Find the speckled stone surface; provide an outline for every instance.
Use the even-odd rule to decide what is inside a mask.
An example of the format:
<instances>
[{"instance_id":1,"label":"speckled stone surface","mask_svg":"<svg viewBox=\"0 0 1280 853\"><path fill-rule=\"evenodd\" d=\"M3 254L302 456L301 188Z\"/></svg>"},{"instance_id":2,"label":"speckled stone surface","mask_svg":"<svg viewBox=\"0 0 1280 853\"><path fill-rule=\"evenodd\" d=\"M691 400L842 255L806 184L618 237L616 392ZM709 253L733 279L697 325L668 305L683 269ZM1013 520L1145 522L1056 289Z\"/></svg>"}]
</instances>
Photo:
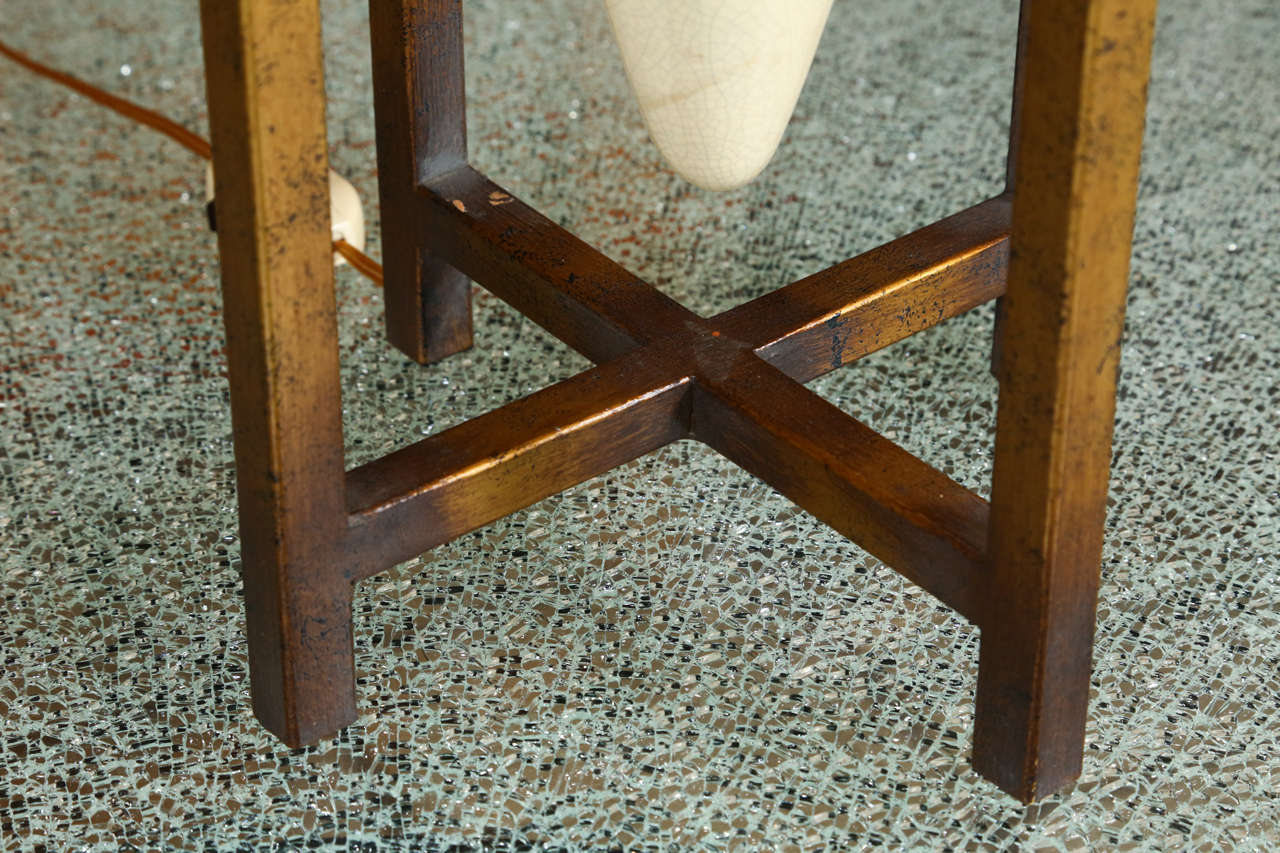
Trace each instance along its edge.
<instances>
[{"instance_id":1,"label":"speckled stone surface","mask_svg":"<svg viewBox=\"0 0 1280 853\"><path fill-rule=\"evenodd\" d=\"M1125 349L1085 770L1077 786L1034 807L1019 806L968 769L978 632L708 449L681 442L361 584L354 605L361 719L334 741L292 752L262 732L248 708L229 421L214 241L203 225L202 166L176 145L0 60L0 684L0 848L19 851L216 850L1129 850L1268 851L1280 848L1280 482L1276 438L1280 415L1280 198L1280 13L1270 0L1220 4L1164 0L1159 25ZM839 1L783 148L759 181L726 196L698 191L665 172L630 101L602 7L592 0L504 3L467 2L472 156L493 177L698 312L716 312L979 200L1000 186L1016 2ZM478 294L476 348L428 369L411 365L381 342L380 294L345 267L338 275L347 457L355 464L585 368L583 361L491 297ZM995 388L987 370L990 311L981 309L816 382L816 390L985 494ZM194 3L5 0L4 40L204 131L203 81ZM379 255L364 4L326 2L332 162L362 190Z\"/></svg>"}]
</instances>

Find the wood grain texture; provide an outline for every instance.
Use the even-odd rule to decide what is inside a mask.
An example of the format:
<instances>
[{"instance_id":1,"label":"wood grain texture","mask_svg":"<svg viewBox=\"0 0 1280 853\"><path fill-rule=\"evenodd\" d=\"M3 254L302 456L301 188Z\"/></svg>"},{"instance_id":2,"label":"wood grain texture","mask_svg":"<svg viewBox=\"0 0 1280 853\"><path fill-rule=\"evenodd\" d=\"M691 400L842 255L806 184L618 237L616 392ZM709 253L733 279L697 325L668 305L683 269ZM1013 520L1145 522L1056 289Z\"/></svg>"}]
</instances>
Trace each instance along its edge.
<instances>
[{"instance_id":1,"label":"wood grain texture","mask_svg":"<svg viewBox=\"0 0 1280 853\"><path fill-rule=\"evenodd\" d=\"M419 183L463 166L467 159L467 145L461 0L369 0L384 281L385 322L389 341L418 363L430 363L472 346L471 284L467 277L434 255L419 239L422 227L413 199Z\"/></svg>"},{"instance_id":2,"label":"wood grain texture","mask_svg":"<svg viewBox=\"0 0 1280 853\"><path fill-rule=\"evenodd\" d=\"M987 502L757 358L744 354L723 379L701 383L695 399L693 434L971 620L976 622L985 582L985 543L988 511Z\"/></svg>"},{"instance_id":3,"label":"wood grain texture","mask_svg":"<svg viewBox=\"0 0 1280 853\"><path fill-rule=\"evenodd\" d=\"M809 380L999 296L1003 292L1008 253L1009 199L1001 196L982 203L720 314L711 323L728 337L751 342L764 359L799 381Z\"/></svg>"},{"instance_id":4,"label":"wood grain texture","mask_svg":"<svg viewBox=\"0 0 1280 853\"><path fill-rule=\"evenodd\" d=\"M204 0L202 10L210 119L220 224L218 233L232 405L253 705L264 725L291 746L309 742L355 719L349 587L339 561L345 514L342 492L343 456L324 115L325 98L318 12L311 0L273 2Z\"/></svg>"},{"instance_id":5,"label":"wood grain texture","mask_svg":"<svg viewBox=\"0 0 1280 853\"><path fill-rule=\"evenodd\" d=\"M599 363L698 323L701 319L597 250L554 223L475 170L465 166L429 182L419 196L423 230L418 238L485 287L580 353Z\"/></svg>"},{"instance_id":6,"label":"wood grain texture","mask_svg":"<svg viewBox=\"0 0 1280 853\"><path fill-rule=\"evenodd\" d=\"M1004 307L990 543L992 582L983 620L974 756L976 768L1024 801L1043 797L1075 778L1081 768L1115 396L1155 5L1154 0L1031 0L1025 5L1023 80L1019 104L1010 271Z\"/></svg>"},{"instance_id":7,"label":"wood grain texture","mask_svg":"<svg viewBox=\"0 0 1280 853\"><path fill-rule=\"evenodd\" d=\"M563 381L347 473L347 498L350 526L348 567L355 578L368 576L544 498L688 435L690 375L672 367L670 359L643 357L618 360Z\"/></svg>"}]
</instances>

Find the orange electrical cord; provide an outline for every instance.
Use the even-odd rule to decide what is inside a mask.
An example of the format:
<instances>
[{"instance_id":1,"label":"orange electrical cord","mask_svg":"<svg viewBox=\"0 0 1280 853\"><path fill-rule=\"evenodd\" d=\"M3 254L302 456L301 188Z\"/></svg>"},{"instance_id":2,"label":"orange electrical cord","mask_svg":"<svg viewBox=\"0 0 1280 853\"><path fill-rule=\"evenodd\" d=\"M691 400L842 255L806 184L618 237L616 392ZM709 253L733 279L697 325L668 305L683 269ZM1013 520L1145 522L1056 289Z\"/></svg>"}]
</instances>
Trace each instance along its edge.
<instances>
[{"instance_id":1,"label":"orange electrical cord","mask_svg":"<svg viewBox=\"0 0 1280 853\"><path fill-rule=\"evenodd\" d=\"M161 132L197 155L206 159L211 159L211 147L209 142L162 115L99 89L79 79L45 65L1 42L0 53L37 74L59 83L124 116Z\"/></svg>"},{"instance_id":2,"label":"orange electrical cord","mask_svg":"<svg viewBox=\"0 0 1280 853\"><path fill-rule=\"evenodd\" d=\"M43 64L0 41L0 54L37 74L75 91L123 116L160 132L198 156L207 160L211 159L212 149L208 141L161 114L109 93L75 77ZM381 287L383 281L382 267L375 261L340 238L334 242L334 251L349 262L353 268Z\"/></svg>"},{"instance_id":3,"label":"orange electrical cord","mask_svg":"<svg viewBox=\"0 0 1280 853\"><path fill-rule=\"evenodd\" d=\"M339 239L334 242L334 251L348 261L353 268L368 278L377 286L383 286L383 273L381 265L343 239Z\"/></svg>"}]
</instances>

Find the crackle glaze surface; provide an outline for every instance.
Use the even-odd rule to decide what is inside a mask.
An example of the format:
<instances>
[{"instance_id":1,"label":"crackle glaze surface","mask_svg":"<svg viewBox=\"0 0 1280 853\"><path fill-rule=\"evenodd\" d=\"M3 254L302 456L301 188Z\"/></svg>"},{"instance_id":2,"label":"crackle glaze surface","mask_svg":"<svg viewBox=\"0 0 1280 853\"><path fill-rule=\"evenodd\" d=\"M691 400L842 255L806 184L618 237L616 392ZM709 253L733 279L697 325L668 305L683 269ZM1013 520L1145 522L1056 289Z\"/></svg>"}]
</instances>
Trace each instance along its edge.
<instances>
[{"instance_id":1,"label":"crackle glaze surface","mask_svg":"<svg viewBox=\"0 0 1280 853\"><path fill-rule=\"evenodd\" d=\"M627 76L652 139L675 171L702 187L721 190L737 188L754 178L766 165L779 144L805 80L833 0L606 0L605 4Z\"/></svg>"},{"instance_id":2,"label":"crackle glaze surface","mask_svg":"<svg viewBox=\"0 0 1280 853\"><path fill-rule=\"evenodd\" d=\"M260 730L249 711L217 262L201 206L202 166L177 146L7 64L0 65L0 642L0 847L19 851L220 850L1131 850L1268 851L1280 848L1280 524L1277 164L1280 160L1280 18L1269 0L1244 0L1226 13L1190 0L1165 0L1160 18L1130 299L1084 776L1075 788L1034 807L1018 806L968 769L978 632L709 450L682 442L362 583L354 605L361 719L334 741L291 752ZM467 2L472 154L480 168L697 311L714 313L983 198L1001 185L1016 2L837 2L790 132L765 178L731 194L707 194L670 175L647 142L597 0L509 3ZM382 343L379 293L345 266L337 274L348 459L355 464L577 371L586 364L491 297L477 296L477 347L429 369L411 365ZM990 310L959 318L815 383L821 393L985 494L995 387L987 371ZM6 41L205 131L197 23L189 3L7 0ZM326 2L332 162L367 199L371 254L379 254L364 4Z\"/></svg>"}]
</instances>

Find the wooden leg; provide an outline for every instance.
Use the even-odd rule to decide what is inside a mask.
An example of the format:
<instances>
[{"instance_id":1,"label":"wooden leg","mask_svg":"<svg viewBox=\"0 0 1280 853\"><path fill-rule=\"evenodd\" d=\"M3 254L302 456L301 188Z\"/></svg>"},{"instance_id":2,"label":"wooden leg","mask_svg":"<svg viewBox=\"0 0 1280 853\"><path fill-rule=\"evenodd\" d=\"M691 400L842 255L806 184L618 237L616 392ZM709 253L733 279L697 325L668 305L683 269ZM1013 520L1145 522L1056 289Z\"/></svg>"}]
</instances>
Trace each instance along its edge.
<instances>
[{"instance_id":1,"label":"wooden leg","mask_svg":"<svg viewBox=\"0 0 1280 853\"><path fill-rule=\"evenodd\" d=\"M413 199L420 184L466 164L467 156L461 0L371 0L370 7L387 334L392 344L420 363L432 362L469 347L472 339L470 281L460 272L430 254L422 245L423 224L415 212L421 208Z\"/></svg>"},{"instance_id":2,"label":"wooden leg","mask_svg":"<svg viewBox=\"0 0 1280 853\"><path fill-rule=\"evenodd\" d=\"M1028 7L1035 0L1022 0L1019 21L1009 138L1009 144L1007 152L1005 195L1009 198L1013 193L1020 134L1022 96L1027 59L1026 41L1029 18ZM999 378L1003 336L1005 299L1001 296L995 303L990 369L994 377Z\"/></svg>"},{"instance_id":3,"label":"wooden leg","mask_svg":"<svg viewBox=\"0 0 1280 853\"><path fill-rule=\"evenodd\" d=\"M1044 797L1073 780L1081 770L1115 395L1141 142L1155 0L1026 0L1023 9L1010 265L1003 311L998 373L1000 382L989 549L992 566L983 619L974 752L974 767L1024 802Z\"/></svg>"},{"instance_id":4,"label":"wooden leg","mask_svg":"<svg viewBox=\"0 0 1280 853\"><path fill-rule=\"evenodd\" d=\"M219 220L219 238L235 445L253 705L264 725L293 747L323 738L355 719L350 586L339 564L345 527L343 450L328 199L324 88L318 10L315 0L201 0L202 20Z\"/></svg>"}]
</instances>

